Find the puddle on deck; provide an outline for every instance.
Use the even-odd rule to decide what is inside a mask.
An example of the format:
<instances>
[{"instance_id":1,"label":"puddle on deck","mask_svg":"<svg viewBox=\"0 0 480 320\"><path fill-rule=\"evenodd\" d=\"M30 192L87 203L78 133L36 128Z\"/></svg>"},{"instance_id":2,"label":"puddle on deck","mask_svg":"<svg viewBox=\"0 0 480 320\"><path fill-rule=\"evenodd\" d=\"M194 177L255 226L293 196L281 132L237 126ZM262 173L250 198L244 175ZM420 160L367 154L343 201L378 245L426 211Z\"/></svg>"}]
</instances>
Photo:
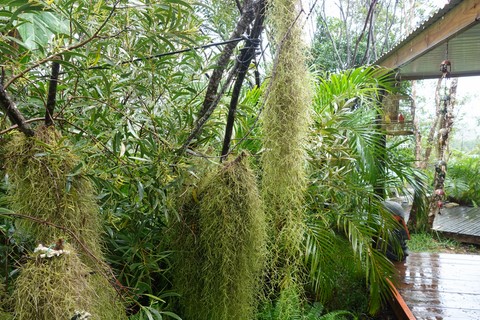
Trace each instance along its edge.
<instances>
[{"instance_id":1,"label":"puddle on deck","mask_svg":"<svg viewBox=\"0 0 480 320\"><path fill-rule=\"evenodd\" d=\"M396 263L399 279L397 287L404 300L417 319L447 319L451 320L464 319L480 319L480 255L433 254L427 253L411 253L405 262Z\"/></svg>"}]
</instances>

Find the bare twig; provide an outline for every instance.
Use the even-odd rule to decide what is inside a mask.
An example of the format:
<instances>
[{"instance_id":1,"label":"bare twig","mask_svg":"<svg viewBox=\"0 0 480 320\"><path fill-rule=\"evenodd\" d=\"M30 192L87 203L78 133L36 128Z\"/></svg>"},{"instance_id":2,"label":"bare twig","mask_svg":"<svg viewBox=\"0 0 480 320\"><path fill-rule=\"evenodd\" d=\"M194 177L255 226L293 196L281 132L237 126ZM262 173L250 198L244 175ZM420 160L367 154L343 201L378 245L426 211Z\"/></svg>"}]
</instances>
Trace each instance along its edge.
<instances>
[{"instance_id":1,"label":"bare twig","mask_svg":"<svg viewBox=\"0 0 480 320\"><path fill-rule=\"evenodd\" d=\"M427 146L424 153L423 160L421 164L421 168L426 168L429 159L432 151L434 136L439 124L440 119L441 115L441 108L442 104L441 99L441 93L440 91L442 87L443 78L438 78L435 93L435 104L436 108L434 121L432 122L427 139Z\"/></svg>"},{"instance_id":2,"label":"bare twig","mask_svg":"<svg viewBox=\"0 0 480 320\"><path fill-rule=\"evenodd\" d=\"M366 29L373 16L375 5L376 7L377 1L378 0L372 0L371 4L370 4L369 8L362 31L357 39L353 53L352 58L353 56L354 62L358 49L359 45L365 34Z\"/></svg>"},{"instance_id":3,"label":"bare twig","mask_svg":"<svg viewBox=\"0 0 480 320\"><path fill-rule=\"evenodd\" d=\"M344 65L344 62L340 53L337 47L337 45L328 27L328 25L326 19L325 7L323 5L323 14L320 15L320 22L324 25L326 34L330 41L336 57L337 57L337 60L341 63L339 64Z\"/></svg>"},{"instance_id":4,"label":"bare twig","mask_svg":"<svg viewBox=\"0 0 480 320\"><path fill-rule=\"evenodd\" d=\"M19 129L19 126L16 124L8 128L1 131L0 130L0 135L2 135L14 130ZM26 122L24 123L28 123L27 124L35 122L43 121L46 119L43 117L39 118L32 118L24 121ZM59 120L58 118L54 118L54 120Z\"/></svg>"}]
</instances>

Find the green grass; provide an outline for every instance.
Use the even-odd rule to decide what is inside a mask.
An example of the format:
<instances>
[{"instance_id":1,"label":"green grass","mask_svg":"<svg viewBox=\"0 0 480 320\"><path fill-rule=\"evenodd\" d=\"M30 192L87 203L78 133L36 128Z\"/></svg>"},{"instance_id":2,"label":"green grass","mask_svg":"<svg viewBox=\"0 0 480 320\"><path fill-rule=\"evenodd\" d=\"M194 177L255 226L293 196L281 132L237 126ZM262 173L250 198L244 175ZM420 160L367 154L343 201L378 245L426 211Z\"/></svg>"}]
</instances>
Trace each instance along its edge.
<instances>
[{"instance_id":1,"label":"green grass","mask_svg":"<svg viewBox=\"0 0 480 320\"><path fill-rule=\"evenodd\" d=\"M411 240L408 241L408 247L411 252L431 252L435 253L440 252L455 252L461 250L462 244L454 240L444 238L439 235L435 233L430 234L428 233L420 233L411 235Z\"/></svg>"}]
</instances>

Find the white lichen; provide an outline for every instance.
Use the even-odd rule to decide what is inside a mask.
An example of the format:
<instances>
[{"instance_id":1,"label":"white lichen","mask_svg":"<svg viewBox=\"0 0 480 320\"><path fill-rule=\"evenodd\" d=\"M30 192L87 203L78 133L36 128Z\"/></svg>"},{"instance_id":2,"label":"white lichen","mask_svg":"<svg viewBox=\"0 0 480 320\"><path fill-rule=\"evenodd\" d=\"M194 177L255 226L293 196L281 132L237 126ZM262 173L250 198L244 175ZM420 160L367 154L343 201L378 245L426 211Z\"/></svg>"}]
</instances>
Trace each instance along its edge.
<instances>
[{"instance_id":1,"label":"white lichen","mask_svg":"<svg viewBox=\"0 0 480 320\"><path fill-rule=\"evenodd\" d=\"M59 256L63 254L70 254L70 251L61 249L59 250L54 250L56 249L50 247L46 247L42 244L40 244L34 249L34 253L41 252L45 252L39 255L40 258L51 258L55 256Z\"/></svg>"}]
</instances>

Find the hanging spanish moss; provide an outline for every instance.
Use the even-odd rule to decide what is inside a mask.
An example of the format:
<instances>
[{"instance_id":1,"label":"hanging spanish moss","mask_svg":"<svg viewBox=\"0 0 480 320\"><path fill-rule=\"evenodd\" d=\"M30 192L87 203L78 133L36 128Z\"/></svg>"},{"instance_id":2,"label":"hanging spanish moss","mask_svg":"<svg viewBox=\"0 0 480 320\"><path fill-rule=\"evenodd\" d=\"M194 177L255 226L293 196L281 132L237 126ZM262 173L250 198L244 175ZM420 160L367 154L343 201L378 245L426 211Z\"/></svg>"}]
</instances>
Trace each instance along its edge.
<instances>
[{"instance_id":1,"label":"hanging spanish moss","mask_svg":"<svg viewBox=\"0 0 480 320\"><path fill-rule=\"evenodd\" d=\"M74 170L80 162L77 156L72 153L67 142L54 127L40 127L34 138L28 138L21 134L15 135L7 147L7 155L6 170L9 181L9 201L13 211L45 221L75 232L80 240L94 253L99 256L101 252L100 244L101 226L95 201L93 188L89 180ZM25 219L17 221L17 226L20 232L30 235L37 242L44 243L57 239L65 235L65 230L35 221Z\"/></svg>"},{"instance_id":2,"label":"hanging spanish moss","mask_svg":"<svg viewBox=\"0 0 480 320\"><path fill-rule=\"evenodd\" d=\"M34 253L28 262L20 268L20 273L15 283L14 304L16 319L71 319L76 311L83 310L91 315L91 319L126 319L125 311L114 289L110 284L103 261L101 238L102 231L99 214L99 209L95 201L94 190L90 182L81 173L78 158L72 153L71 148L67 142L54 127L40 127L34 137L29 138L21 134L15 136L6 148L7 155L6 171L8 175L9 198L10 206L15 213L26 218L17 220L17 231L29 236L39 245L37 249L45 253ZM64 255L61 251L65 248L69 253Z\"/></svg>"},{"instance_id":3,"label":"hanging spanish moss","mask_svg":"<svg viewBox=\"0 0 480 320\"><path fill-rule=\"evenodd\" d=\"M311 90L305 62L305 51L301 39L299 5L297 0L275 0L270 3L269 21L276 38L276 66L273 71L271 88L263 115L264 151L262 158L263 167L262 190L267 216L272 226L269 247L270 256L268 264L267 284L269 288L268 297L276 301L277 319L290 319L296 315L300 307L301 283L299 265L304 227L303 197L306 185L305 170L305 155L304 146L308 124L308 108L311 97Z\"/></svg>"},{"instance_id":4,"label":"hanging spanish moss","mask_svg":"<svg viewBox=\"0 0 480 320\"><path fill-rule=\"evenodd\" d=\"M89 269L86 265L82 263L77 255L72 249L70 245L66 245L64 251L69 253L58 256L46 257L41 258L41 253L37 253L31 256L29 261L22 266L21 273L16 282L16 289L14 293L15 309L15 317L20 320L27 319L69 319L73 317L75 310L88 310L93 313L92 308L88 283Z\"/></svg>"},{"instance_id":5,"label":"hanging spanish moss","mask_svg":"<svg viewBox=\"0 0 480 320\"><path fill-rule=\"evenodd\" d=\"M76 312L90 315L89 319L123 319L121 305L113 303L116 297L100 287L108 286L108 282L80 260L80 258L71 245L66 244L61 254L48 256L43 253L37 252L31 255L28 262L22 266L20 275L16 281L13 296L15 308L15 319L22 320L39 319L73 319ZM56 251L48 248L49 252Z\"/></svg>"},{"instance_id":6,"label":"hanging spanish moss","mask_svg":"<svg viewBox=\"0 0 480 320\"><path fill-rule=\"evenodd\" d=\"M265 219L257 187L254 173L248 168L246 155L242 154L238 158L207 175L197 188L188 189L180 214L182 222L176 224L174 237L177 255L175 283L176 289L182 296L181 303L185 319L195 320L250 319L254 318L265 251Z\"/></svg>"}]
</instances>

